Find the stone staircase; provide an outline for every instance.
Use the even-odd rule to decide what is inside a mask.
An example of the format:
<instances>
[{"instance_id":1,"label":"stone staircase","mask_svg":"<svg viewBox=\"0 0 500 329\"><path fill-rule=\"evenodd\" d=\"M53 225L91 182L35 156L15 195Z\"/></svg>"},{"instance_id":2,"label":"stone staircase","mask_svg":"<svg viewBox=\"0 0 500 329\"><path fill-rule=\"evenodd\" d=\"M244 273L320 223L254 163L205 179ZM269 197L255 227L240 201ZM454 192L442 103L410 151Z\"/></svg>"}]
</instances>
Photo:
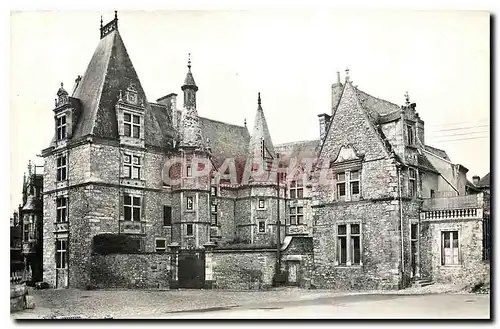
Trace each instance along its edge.
<instances>
[{"instance_id":1,"label":"stone staircase","mask_svg":"<svg viewBox=\"0 0 500 329\"><path fill-rule=\"evenodd\" d=\"M433 283L430 279L418 278L420 277L416 277L412 279L412 283L411 287L416 288L428 286L433 284L434 282Z\"/></svg>"}]
</instances>

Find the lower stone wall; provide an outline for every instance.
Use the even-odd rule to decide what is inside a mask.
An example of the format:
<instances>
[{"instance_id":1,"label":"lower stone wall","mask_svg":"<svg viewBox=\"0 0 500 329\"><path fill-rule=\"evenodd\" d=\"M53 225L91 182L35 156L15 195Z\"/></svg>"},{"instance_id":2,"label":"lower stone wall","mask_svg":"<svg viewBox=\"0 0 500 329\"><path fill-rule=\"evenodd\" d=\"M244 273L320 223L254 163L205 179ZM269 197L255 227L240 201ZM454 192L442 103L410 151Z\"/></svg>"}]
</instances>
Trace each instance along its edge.
<instances>
[{"instance_id":1,"label":"lower stone wall","mask_svg":"<svg viewBox=\"0 0 500 329\"><path fill-rule=\"evenodd\" d=\"M295 285L306 288L310 288L314 270L313 247L313 242L312 237L300 236L289 236L285 238L281 255L281 269L286 272L287 280L286 284L291 285Z\"/></svg>"},{"instance_id":2,"label":"lower stone wall","mask_svg":"<svg viewBox=\"0 0 500 329\"><path fill-rule=\"evenodd\" d=\"M97 288L168 288L170 276L170 254L166 253L144 253L140 254L116 254L102 255L92 254L92 260L91 277L92 285Z\"/></svg>"},{"instance_id":3,"label":"lower stone wall","mask_svg":"<svg viewBox=\"0 0 500 329\"><path fill-rule=\"evenodd\" d=\"M221 250L215 249L213 252L212 264L213 282L213 288L224 289L246 290L251 289L264 289L272 286L273 275L275 274L276 250L272 249L265 249L239 250L229 249Z\"/></svg>"},{"instance_id":4,"label":"lower stone wall","mask_svg":"<svg viewBox=\"0 0 500 329\"><path fill-rule=\"evenodd\" d=\"M482 242L483 237L482 230L482 219L455 220L428 222L421 223L421 268L422 276L435 282L452 283L463 285L472 285L478 282L486 280L490 275L490 264L482 259L483 255L482 250L483 247ZM459 264L455 265L442 265L441 260L441 233L444 231L458 231L459 241Z\"/></svg>"}]
</instances>

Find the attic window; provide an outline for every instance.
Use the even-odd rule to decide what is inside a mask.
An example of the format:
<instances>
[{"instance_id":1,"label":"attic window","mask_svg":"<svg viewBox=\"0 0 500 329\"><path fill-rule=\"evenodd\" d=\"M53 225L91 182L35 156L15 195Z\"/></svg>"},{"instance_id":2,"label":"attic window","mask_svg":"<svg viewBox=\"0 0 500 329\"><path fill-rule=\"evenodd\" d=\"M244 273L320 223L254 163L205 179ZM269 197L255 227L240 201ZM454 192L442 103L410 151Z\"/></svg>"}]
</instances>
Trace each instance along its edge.
<instances>
[{"instance_id":1,"label":"attic window","mask_svg":"<svg viewBox=\"0 0 500 329\"><path fill-rule=\"evenodd\" d=\"M67 130L66 115L61 115L56 118L56 126L57 136L57 140L61 140L66 139L67 135Z\"/></svg>"},{"instance_id":2,"label":"attic window","mask_svg":"<svg viewBox=\"0 0 500 329\"><path fill-rule=\"evenodd\" d=\"M415 144L414 130L413 129L412 125L406 125L407 135L407 145L412 146Z\"/></svg>"},{"instance_id":3,"label":"attic window","mask_svg":"<svg viewBox=\"0 0 500 329\"><path fill-rule=\"evenodd\" d=\"M124 113L124 135L128 137L139 138L140 138L140 116L128 113Z\"/></svg>"}]
</instances>

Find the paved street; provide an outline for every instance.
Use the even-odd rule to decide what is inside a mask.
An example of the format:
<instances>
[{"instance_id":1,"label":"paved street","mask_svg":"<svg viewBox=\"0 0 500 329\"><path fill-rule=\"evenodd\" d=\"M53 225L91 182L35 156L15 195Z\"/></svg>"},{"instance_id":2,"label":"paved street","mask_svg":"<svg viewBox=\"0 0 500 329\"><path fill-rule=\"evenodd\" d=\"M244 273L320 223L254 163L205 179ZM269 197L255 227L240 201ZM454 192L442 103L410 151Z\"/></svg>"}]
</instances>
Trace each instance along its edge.
<instances>
[{"instance_id":1,"label":"paved street","mask_svg":"<svg viewBox=\"0 0 500 329\"><path fill-rule=\"evenodd\" d=\"M267 303L262 305L249 307L240 307L229 309L199 312L181 312L167 317L171 318L226 319L234 318L241 319L340 319L443 319L488 319L490 314L489 307L489 295L450 294L436 295L390 295L356 295L340 297L323 298L307 301L279 303Z\"/></svg>"},{"instance_id":2,"label":"paved street","mask_svg":"<svg viewBox=\"0 0 500 329\"><path fill-rule=\"evenodd\" d=\"M267 291L162 290L102 290L90 291L67 289L33 291L36 309L11 314L14 319L43 318L65 316L91 318L223 318L406 318L489 318L489 295L482 295L451 293L452 289L448 286L434 285L424 288L395 291L346 292L338 292L326 290L306 290L295 288L286 288Z\"/></svg>"}]
</instances>

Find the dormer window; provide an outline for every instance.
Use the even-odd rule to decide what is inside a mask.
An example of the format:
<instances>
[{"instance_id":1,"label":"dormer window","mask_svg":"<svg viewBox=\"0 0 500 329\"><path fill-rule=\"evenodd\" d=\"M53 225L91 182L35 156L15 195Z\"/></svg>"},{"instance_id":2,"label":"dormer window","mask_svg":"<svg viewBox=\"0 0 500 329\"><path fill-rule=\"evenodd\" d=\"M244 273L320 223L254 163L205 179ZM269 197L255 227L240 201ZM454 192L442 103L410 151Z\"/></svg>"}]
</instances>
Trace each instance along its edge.
<instances>
[{"instance_id":1,"label":"dormer window","mask_svg":"<svg viewBox=\"0 0 500 329\"><path fill-rule=\"evenodd\" d=\"M407 145L412 146L415 144L415 139L413 126L411 125L406 125L407 137Z\"/></svg>"},{"instance_id":2,"label":"dormer window","mask_svg":"<svg viewBox=\"0 0 500 329\"><path fill-rule=\"evenodd\" d=\"M65 115L61 115L56 118L56 126L57 140L62 140L67 138L67 124L66 115L64 114Z\"/></svg>"},{"instance_id":3,"label":"dormer window","mask_svg":"<svg viewBox=\"0 0 500 329\"><path fill-rule=\"evenodd\" d=\"M133 114L129 113L124 113L124 135L128 137L139 138L140 138L140 127L141 129L140 120L140 116L138 115Z\"/></svg>"}]
</instances>

